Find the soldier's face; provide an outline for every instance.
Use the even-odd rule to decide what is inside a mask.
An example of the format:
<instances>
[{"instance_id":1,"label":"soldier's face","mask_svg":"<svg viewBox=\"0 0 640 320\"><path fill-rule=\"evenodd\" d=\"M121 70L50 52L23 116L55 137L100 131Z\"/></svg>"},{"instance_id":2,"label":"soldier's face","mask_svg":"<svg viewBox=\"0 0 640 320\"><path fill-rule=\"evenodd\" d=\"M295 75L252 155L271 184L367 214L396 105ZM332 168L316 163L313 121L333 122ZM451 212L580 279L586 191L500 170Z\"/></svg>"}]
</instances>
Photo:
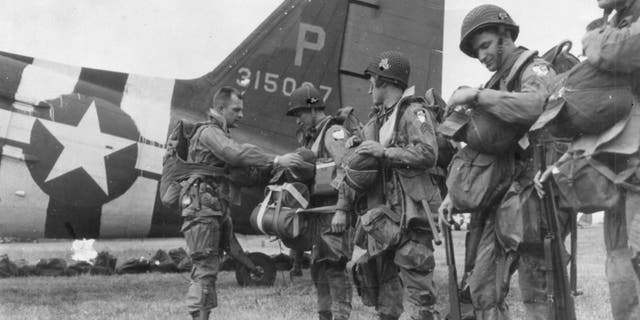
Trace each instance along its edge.
<instances>
[{"instance_id":1,"label":"soldier's face","mask_svg":"<svg viewBox=\"0 0 640 320\"><path fill-rule=\"evenodd\" d=\"M473 37L472 44L473 51L477 53L478 60L490 71L495 72L498 68L498 50L499 36L494 32L488 31L484 31L479 33Z\"/></svg>"},{"instance_id":2,"label":"soldier's face","mask_svg":"<svg viewBox=\"0 0 640 320\"><path fill-rule=\"evenodd\" d=\"M379 87L376 87L376 77L372 75L369 79L370 82L369 93L371 95L373 104L376 105L382 105L384 102L384 88L383 86Z\"/></svg>"},{"instance_id":3,"label":"soldier's face","mask_svg":"<svg viewBox=\"0 0 640 320\"><path fill-rule=\"evenodd\" d=\"M296 124L297 124L299 129L304 131L305 132L306 132L310 129L313 124L312 114L310 110L301 110L295 113L296 120Z\"/></svg>"},{"instance_id":4,"label":"soldier's face","mask_svg":"<svg viewBox=\"0 0 640 320\"><path fill-rule=\"evenodd\" d=\"M228 128L235 128L238 126L238 122L243 118L243 101L236 96L237 95L232 95L229 104L221 110L221 115L225 118Z\"/></svg>"},{"instance_id":5,"label":"soldier's face","mask_svg":"<svg viewBox=\"0 0 640 320\"><path fill-rule=\"evenodd\" d=\"M598 6L603 9L615 9L623 7L627 1L628 0L597 0Z\"/></svg>"}]
</instances>

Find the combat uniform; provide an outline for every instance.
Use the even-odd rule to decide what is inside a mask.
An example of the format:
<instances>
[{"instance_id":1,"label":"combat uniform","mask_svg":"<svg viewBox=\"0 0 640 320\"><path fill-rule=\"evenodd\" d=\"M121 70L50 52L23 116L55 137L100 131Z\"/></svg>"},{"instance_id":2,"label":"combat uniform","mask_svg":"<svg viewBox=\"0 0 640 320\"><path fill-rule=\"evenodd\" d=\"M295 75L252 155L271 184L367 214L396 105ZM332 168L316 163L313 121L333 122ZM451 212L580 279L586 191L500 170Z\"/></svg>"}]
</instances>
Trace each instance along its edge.
<instances>
[{"instance_id":1,"label":"combat uniform","mask_svg":"<svg viewBox=\"0 0 640 320\"><path fill-rule=\"evenodd\" d=\"M584 50L589 62L602 69L631 75L631 82L634 99L634 105L631 110L630 116L623 120L627 124L618 132L612 132L621 128L617 125L600 135L615 138L609 140L601 139L602 143L587 148L598 152L638 156L640 119L640 22L640 0L628 0L624 8L620 9L605 28L598 28L587 33L583 40ZM614 319L640 319L640 283L634 271L632 260L640 251L640 196L638 192L626 191L617 207L605 213L604 229L606 252L607 250L606 271L611 297L611 307ZM584 146L585 139L580 139L573 144Z\"/></svg>"},{"instance_id":2,"label":"combat uniform","mask_svg":"<svg viewBox=\"0 0 640 320\"><path fill-rule=\"evenodd\" d=\"M349 226L349 217L347 217L347 229L340 234L331 233L331 226L332 214L323 214L312 217L313 223L309 225L314 229L312 232L314 236L311 254L311 275L317 290L318 298L318 311L321 319L348 319L351 311L352 288L346 270L346 264L352 257L351 230ZM332 159L338 169L345 151L344 141L348 136L347 132L339 125L335 124L333 117L327 116L318 123L316 127L317 136L307 142L305 147L309 148L317 155L317 159ZM335 204L337 199L336 195L330 196L321 196L313 195L311 203L316 207Z\"/></svg>"},{"instance_id":3,"label":"combat uniform","mask_svg":"<svg viewBox=\"0 0 640 320\"><path fill-rule=\"evenodd\" d=\"M548 315L548 308L543 256L541 250L543 237L548 229L547 224L541 214L541 202L533 188L532 179L536 169L534 165L532 148L525 137L509 157L515 153L517 172L508 191L516 194L519 198L524 221L525 236L518 250L520 260L518 266L520 288L528 319L546 319ZM546 88L549 78L555 74L546 61L535 58L523 68L515 83L509 88L498 78L512 68L520 56L528 52L522 48L517 48L512 55L504 57L504 62L494 77L488 84L489 90L482 90L478 97L477 107L487 111L506 122L521 126L525 130L534 122L541 113L548 93ZM477 319L508 319L508 309L505 302L508 286L508 278L516 258L510 258L502 243L496 240L496 211L500 203L480 214L484 219L482 226L483 230L478 249L473 272L469 280L472 298ZM562 226L566 225L568 217L565 213L561 218Z\"/></svg>"},{"instance_id":4,"label":"combat uniform","mask_svg":"<svg viewBox=\"0 0 640 320\"><path fill-rule=\"evenodd\" d=\"M191 282L187 295L187 309L195 318L203 309L207 314L218 305L215 287L222 251L226 245L224 240L233 232L229 204L240 205L240 189L226 178L214 176L199 176L195 175L182 182L182 189L180 198L182 213L184 220L181 231L184 235L192 260ZM264 153L254 146L246 144L239 144L232 140L224 118L218 114L212 113L208 124L201 126L190 140L188 162L206 164L216 168L237 167L270 167L273 163L275 156Z\"/></svg>"},{"instance_id":5,"label":"combat uniform","mask_svg":"<svg viewBox=\"0 0 640 320\"><path fill-rule=\"evenodd\" d=\"M399 240L397 244L383 251L379 250L382 245L369 235L366 241L367 254L376 260L378 285L379 285L376 309L381 319L398 319L403 311L403 286L408 294L412 319L437 319L437 311L434 309L437 295L433 275L435 264L433 253L432 232L425 223L413 224L407 221L413 217L419 217L423 222L426 214L423 201L429 202L429 211L435 210L441 201L439 190L430 174L436 163L438 146L435 131L436 125L434 115L416 98L408 96L393 105L386 107L375 107L369 120L360 133L363 140L377 141L385 146L380 175L367 191L356 195L354 190L342 183L338 207L346 211L358 206L355 202L357 198L366 201L366 209L373 209L383 204L402 217ZM399 120L390 143L382 128L397 116ZM380 61L381 65L392 65L398 62L393 54L386 60L384 52Z\"/></svg>"},{"instance_id":6,"label":"combat uniform","mask_svg":"<svg viewBox=\"0 0 640 320\"><path fill-rule=\"evenodd\" d=\"M547 319L551 305L547 298L542 241L548 229L548 223L541 214L541 202L534 189L532 179L536 171L533 159L533 149L526 135L512 150L504 153L504 157L514 157L516 164L516 172L504 199L490 206L484 212L474 213L480 216L482 231L477 248L473 271L468 280L471 296L477 319L510 319L505 299L509 288L510 277L517 265L519 273L519 282L526 311L527 319ZM480 90L476 98L475 108L483 110L512 125L525 133L542 112L545 101L549 95L548 84L555 73L549 64L524 48L518 47L510 54L500 56L499 68L486 85L484 90ZM478 58L471 47L471 41L474 34L486 27L503 28L510 31L513 39L517 38L519 28L502 8L492 5L482 5L470 11L463 21L460 49L471 57ZM514 239L519 238L516 246L510 246L496 231L500 226L499 219L522 219L521 228ZM568 218L566 213L561 215L561 230L565 229ZM505 206L505 201L517 196L517 205ZM508 237L508 233L515 230L498 230ZM513 221L507 221L507 225L512 225ZM498 209L503 211L498 216Z\"/></svg>"},{"instance_id":7,"label":"combat uniform","mask_svg":"<svg viewBox=\"0 0 640 320\"><path fill-rule=\"evenodd\" d=\"M307 232L312 235L311 266L311 275L317 290L317 298L318 310L320 320L341 320L350 318L352 291L349 278L346 271L346 263L351 259L352 253L350 220L347 216L346 230L338 234L331 232L331 224L334 214L316 214L305 216L308 228ZM340 164L345 153L345 140L349 137L346 131L332 116L326 116L315 123L314 127L307 130L302 125L297 135L302 146L312 151L316 159L316 170L310 207L318 207L335 205L337 200L337 182L329 181L336 176L340 177L343 173ZM305 110L312 119L316 117L316 110L325 108L321 95L312 85L303 85L291 94L287 116L296 116L298 112ZM321 177L318 172L326 173ZM317 181L323 179L328 181Z\"/></svg>"}]
</instances>

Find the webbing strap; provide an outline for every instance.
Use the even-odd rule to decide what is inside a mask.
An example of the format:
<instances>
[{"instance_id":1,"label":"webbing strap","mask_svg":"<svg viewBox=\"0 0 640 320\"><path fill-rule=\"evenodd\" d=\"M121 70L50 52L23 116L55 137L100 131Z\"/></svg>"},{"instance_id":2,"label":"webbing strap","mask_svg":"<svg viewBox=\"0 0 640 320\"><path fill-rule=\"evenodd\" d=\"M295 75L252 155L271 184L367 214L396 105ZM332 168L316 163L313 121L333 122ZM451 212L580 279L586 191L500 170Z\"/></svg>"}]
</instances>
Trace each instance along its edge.
<instances>
[{"instance_id":1,"label":"webbing strap","mask_svg":"<svg viewBox=\"0 0 640 320\"><path fill-rule=\"evenodd\" d=\"M258 228L263 234L267 234L263 228L264 216L268 208L274 192L279 192L279 197L276 201L275 206L275 214L274 218L277 226L277 221L280 213L282 200L283 196L283 192L286 191L300 204L303 209L307 208L309 204L308 200L290 183L286 183L282 185L271 185L267 186L268 192L261 204L257 215L256 222Z\"/></svg>"},{"instance_id":2,"label":"webbing strap","mask_svg":"<svg viewBox=\"0 0 640 320\"><path fill-rule=\"evenodd\" d=\"M392 143L396 129L399 114L401 107L404 103L404 99L411 96L415 95L415 85L405 90L401 98L396 105L392 113L385 123L383 124L379 130L379 140L380 144L384 147L388 147Z\"/></svg>"},{"instance_id":3,"label":"webbing strap","mask_svg":"<svg viewBox=\"0 0 640 320\"><path fill-rule=\"evenodd\" d=\"M511 69L510 68L510 72L505 79L505 84L508 86L515 76L519 74L521 69L530 58L534 57L537 53L537 51L533 51L529 50L522 53L515 62Z\"/></svg>"},{"instance_id":4,"label":"webbing strap","mask_svg":"<svg viewBox=\"0 0 640 320\"><path fill-rule=\"evenodd\" d=\"M266 211L270 201L273 191L270 187L269 190L266 196L260 205L260 208L258 212L256 224L257 224L259 230L264 234L266 234L266 233L263 228L263 225L264 215Z\"/></svg>"},{"instance_id":5,"label":"webbing strap","mask_svg":"<svg viewBox=\"0 0 640 320\"><path fill-rule=\"evenodd\" d=\"M630 167L618 173L613 172L612 170L605 165L589 157L588 161L591 166L601 174L611 181L615 184L626 189L637 192L640 192L640 187L627 182L626 181L630 176L634 174L637 169L640 160L633 158L630 160L631 164Z\"/></svg>"}]
</instances>

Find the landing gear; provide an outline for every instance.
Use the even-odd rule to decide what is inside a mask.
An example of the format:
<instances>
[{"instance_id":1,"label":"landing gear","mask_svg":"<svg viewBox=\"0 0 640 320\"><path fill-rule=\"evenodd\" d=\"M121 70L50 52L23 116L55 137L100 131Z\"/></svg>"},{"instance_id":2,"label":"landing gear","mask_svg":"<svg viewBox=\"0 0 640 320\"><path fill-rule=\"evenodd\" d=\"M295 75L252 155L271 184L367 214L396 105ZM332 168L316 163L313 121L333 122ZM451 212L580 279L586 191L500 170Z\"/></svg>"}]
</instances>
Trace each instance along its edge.
<instances>
[{"instance_id":1,"label":"landing gear","mask_svg":"<svg viewBox=\"0 0 640 320\"><path fill-rule=\"evenodd\" d=\"M272 286L275 281L277 269L274 261L268 255L258 252L247 253L242 250L242 248L235 235L236 234L230 235L228 255L234 260L236 280L240 286Z\"/></svg>"}]
</instances>

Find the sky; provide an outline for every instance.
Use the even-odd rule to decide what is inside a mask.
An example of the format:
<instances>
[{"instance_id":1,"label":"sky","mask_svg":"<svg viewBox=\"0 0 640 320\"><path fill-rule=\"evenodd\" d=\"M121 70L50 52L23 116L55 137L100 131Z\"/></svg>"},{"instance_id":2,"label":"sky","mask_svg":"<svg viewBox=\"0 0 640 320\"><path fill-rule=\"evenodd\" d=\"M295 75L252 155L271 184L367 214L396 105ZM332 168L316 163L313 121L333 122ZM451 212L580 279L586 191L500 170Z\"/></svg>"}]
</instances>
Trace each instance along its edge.
<instances>
[{"instance_id":1,"label":"sky","mask_svg":"<svg viewBox=\"0 0 640 320\"><path fill-rule=\"evenodd\" d=\"M0 0L1 7L0 14L0 50L81 66L170 78L196 78L213 69L280 4L281 0L40 0L21 1ZM461 22L468 11L479 4L492 3L505 8L520 26L521 32L516 44L544 52L565 38L574 41L573 53L579 54L581 50L580 39L588 22L602 15L594 0L496 0L491 2L476 0L445 0L445 17L443 53L443 96L446 100L455 88L461 85L479 86L490 76L479 62L464 55L458 48Z\"/></svg>"}]
</instances>

